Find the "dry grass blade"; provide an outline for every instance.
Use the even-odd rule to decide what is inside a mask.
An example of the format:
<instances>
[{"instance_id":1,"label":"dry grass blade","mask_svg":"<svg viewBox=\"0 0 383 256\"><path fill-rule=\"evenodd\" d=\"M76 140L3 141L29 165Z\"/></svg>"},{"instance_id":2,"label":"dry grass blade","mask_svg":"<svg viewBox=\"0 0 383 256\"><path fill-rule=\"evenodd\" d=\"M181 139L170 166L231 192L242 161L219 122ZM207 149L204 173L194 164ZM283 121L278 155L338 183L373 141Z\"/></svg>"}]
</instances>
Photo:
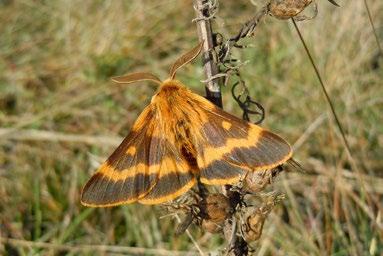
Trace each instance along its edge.
<instances>
[{"instance_id":1,"label":"dry grass blade","mask_svg":"<svg viewBox=\"0 0 383 256\"><path fill-rule=\"evenodd\" d=\"M198 243L194 238L188 229L186 228L185 232L196 248L200 256L205 256L205 254L202 249L200 245ZM181 220L179 216L177 215L179 214L175 214L176 219L178 223L181 223Z\"/></svg>"},{"instance_id":2,"label":"dry grass blade","mask_svg":"<svg viewBox=\"0 0 383 256\"><path fill-rule=\"evenodd\" d=\"M329 95L322 79L322 77L309 50L297 25L294 19L292 17L292 21L300 39L314 69L319 82L320 82L321 87L324 94L331 110L331 112L335 120L341 134L343 141L344 144L351 161L354 162L354 159L352 153L351 148L348 141L346 137L346 134L338 116L335 110L335 108L331 99Z\"/></svg>"},{"instance_id":3,"label":"dry grass blade","mask_svg":"<svg viewBox=\"0 0 383 256\"><path fill-rule=\"evenodd\" d=\"M347 138L342 124L338 116L332 101L328 93L323 81L320 73L311 54L301 33L296 23L292 17L292 21L299 37L304 47L306 53L309 58L312 65L314 69L319 82L321 86L323 92L330 107L333 116L336 122L338 128L341 134L344 145L346 149L347 155L351 164L353 169L355 170L359 177L358 181L361 187L363 194L367 195L367 199L372 205L372 199L366 192L366 184L364 180L360 170L353 155Z\"/></svg>"},{"instance_id":4,"label":"dry grass blade","mask_svg":"<svg viewBox=\"0 0 383 256\"><path fill-rule=\"evenodd\" d=\"M70 253L83 253L87 252L100 253L126 253L130 255L152 255L181 256L196 255L196 252L176 251L167 250L158 248L159 249L143 248L137 247L119 246L97 245L65 245L50 243L31 241L1 237L0 238L0 244L8 244L19 247L24 247L32 249L35 248L49 249L58 252L60 251Z\"/></svg>"},{"instance_id":5,"label":"dry grass blade","mask_svg":"<svg viewBox=\"0 0 383 256\"><path fill-rule=\"evenodd\" d=\"M375 26L370 10L369 5L367 1L368 0L364 0L364 4L367 12L370 24L375 38L379 51L381 56L383 56L383 51Z\"/></svg>"},{"instance_id":6,"label":"dry grass blade","mask_svg":"<svg viewBox=\"0 0 383 256\"><path fill-rule=\"evenodd\" d=\"M62 142L66 142L86 144L90 145L105 146L116 146L122 141L122 137L101 136L79 135L48 131L36 130L29 129L17 130L9 128L0 128L0 134L4 134L0 141L3 140L28 141L39 141Z\"/></svg>"}]
</instances>

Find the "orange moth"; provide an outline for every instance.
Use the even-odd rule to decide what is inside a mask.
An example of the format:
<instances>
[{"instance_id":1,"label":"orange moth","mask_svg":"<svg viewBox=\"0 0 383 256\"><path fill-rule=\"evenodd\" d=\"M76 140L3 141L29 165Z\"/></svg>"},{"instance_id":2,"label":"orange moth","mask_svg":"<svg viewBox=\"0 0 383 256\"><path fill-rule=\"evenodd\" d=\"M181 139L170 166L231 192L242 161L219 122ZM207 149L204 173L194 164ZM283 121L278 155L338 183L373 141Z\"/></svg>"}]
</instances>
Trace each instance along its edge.
<instances>
[{"instance_id":1,"label":"orange moth","mask_svg":"<svg viewBox=\"0 0 383 256\"><path fill-rule=\"evenodd\" d=\"M159 204L173 199L185 193L196 184L197 180L205 184L212 185L234 184L248 173L273 168L284 163L292 157L292 151L290 145L279 136L258 126L242 120L222 110L203 97L192 92L179 81L174 79L177 70L197 57L202 48L202 43L178 59L172 66L169 79L162 81L151 73L135 73L113 78L116 83L127 84L138 81L149 80L158 84L159 88L149 104L142 112L134 124L129 134L107 160L100 167L83 188L81 199L83 205L94 207L105 207L136 202L144 204Z\"/></svg>"}]
</instances>

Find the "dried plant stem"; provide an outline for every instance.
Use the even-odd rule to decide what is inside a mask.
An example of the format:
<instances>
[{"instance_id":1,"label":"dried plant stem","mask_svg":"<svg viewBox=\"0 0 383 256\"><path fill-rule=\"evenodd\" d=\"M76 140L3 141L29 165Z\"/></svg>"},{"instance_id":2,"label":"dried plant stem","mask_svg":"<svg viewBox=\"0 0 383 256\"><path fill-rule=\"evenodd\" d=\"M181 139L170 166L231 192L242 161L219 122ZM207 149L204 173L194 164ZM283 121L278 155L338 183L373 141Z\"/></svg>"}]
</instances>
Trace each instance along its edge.
<instances>
[{"instance_id":1,"label":"dried plant stem","mask_svg":"<svg viewBox=\"0 0 383 256\"><path fill-rule=\"evenodd\" d=\"M219 69L216 62L217 60L214 58L213 53L214 47L213 32L211 24L211 18L215 15L210 12L212 7L209 0L195 0L193 1L196 12L196 18L199 40L204 42L202 53L203 55L203 62L206 79L206 98L216 105L222 108L222 99L221 90L219 82ZM236 228L231 227L234 233L232 237L228 243L228 252L234 247L238 240L235 232ZM222 189L225 191L225 188Z\"/></svg>"},{"instance_id":2,"label":"dried plant stem","mask_svg":"<svg viewBox=\"0 0 383 256\"><path fill-rule=\"evenodd\" d=\"M362 193L366 195L366 200L368 200L370 205L372 205L373 198L368 195L364 179L352 154L352 152L347 139L342 125L335 110L335 108L325 86L319 71L311 54L299 29L296 23L292 17L292 21L302 43L314 69L321 86L323 92L330 107L333 116L335 120L342 137L344 145L345 146L348 158L352 167L356 172L361 189Z\"/></svg>"},{"instance_id":3,"label":"dried plant stem","mask_svg":"<svg viewBox=\"0 0 383 256\"><path fill-rule=\"evenodd\" d=\"M324 94L329 105L330 109L338 127L340 132L347 152L352 162L354 162L352 155L350 146L348 141L342 124L341 123L335 110L335 108L325 86L320 73L310 52L300 31L294 19L293 18L291 19L300 39L308 56L313 67Z\"/></svg>"},{"instance_id":4,"label":"dried plant stem","mask_svg":"<svg viewBox=\"0 0 383 256\"><path fill-rule=\"evenodd\" d=\"M188 229L186 229L185 232L196 248L197 249L200 256L205 256L205 254L201 248L198 243L194 238ZM181 220L177 213L175 216L179 224L180 222L181 224Z\"/></svg>"},{"instance_id":5,"label":"dried plant stem","mask_svg":"<svg viewBox=\"0 0 383 256\"><path fill-rule=\"evenodd\" d=\"M25 141L39 141L56 142L79 143L91 145L104 146L118 146L123 138L116 136L113 137L109 136L96 136L88 135L74 134L43 130L27 129L0 128L0 133L4 136L0 137L0 141L8 140Z\"/></svg>"},{"instance_id":6,"label":"dried plant stem","mask_svg":"<svg viewBox=\"0 0 383 256\"><path fill-rule=\"evenodd\" d=\"M208 99L215 104L220 107L222 107L222 101L221 90L220 86L218 82L218 78L214 79L214 78L218 73L218 67L213 57L213 52L214 44L212 28L210 19L211 15L209 7L209 0L195 0L193 1L196 12L196 20L197 26L199 39L204 42L202 53L203 58L203 62L206 79L206 87L205 85L207 99Z\"/></svg>"},{"instance_id":7,"label":"dried plant stem","mask_svg":"<svg viewBox=\"0 0 383 256\"><path fill-rule=\"evenodd\" d=\"M379 40L379 38L377 34L376 30L372 17L367 0L364 0L365 7L368 15L369 21L371 25L376 41L379 51L380 54L383 54L383 50Z\"/></svg>"},{"instance_id":8,"label":"dried plant stem","mask_svg":"<svg viewBox=\"0 0 383 256\"><path fill-rule=\"evenodd\" d=\"M194 8L196 12L196 18L194 21L196 22L197 26L199 41L203 42L202 54L203 60L203 65L206 79L205 84L206 98L213 103L218 106L222 108L222 100L221 89L219 83L218 84L219 77L217 77L219 70L214 58L213 54L214 44L212 28L211 24L210 19L212 15L210 12L209 0L193 0ZM185 231L201 255L204 255L203 251L202 251L197 242L193 238L188 230ZM199 183L200 187L203 185Z\"/></svg>"}]
</instances>

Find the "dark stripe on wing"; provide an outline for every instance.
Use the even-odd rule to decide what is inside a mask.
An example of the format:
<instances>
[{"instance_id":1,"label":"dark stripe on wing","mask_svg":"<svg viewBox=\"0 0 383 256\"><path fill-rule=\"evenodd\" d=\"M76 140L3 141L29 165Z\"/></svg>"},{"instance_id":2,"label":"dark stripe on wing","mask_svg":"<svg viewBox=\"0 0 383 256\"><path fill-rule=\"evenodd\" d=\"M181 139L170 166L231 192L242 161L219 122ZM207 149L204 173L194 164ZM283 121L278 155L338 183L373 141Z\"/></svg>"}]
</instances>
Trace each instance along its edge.
<instances>
[{"instance_id":1,"label":"dark stripe on wing","mask_svg":"<svg viewBox=\"0 0 383 256\"><path fill-rule=\"evenodd\" d=\"M236 180L234 178L239 178L248 171L253 171L261 169L269 169L281 164L289 159L291 155L291 148L285 141L278 136L265 130L260 133L258 141L255 146L245 147L235 147L229 152L223 155L221 159L216 160L212 162L206 167L201 169L201 177L202 182L210 184L224 184L226 179L228 184Z\"/></svg>"},{"instance_id":2,"label":"dark stripe on wing","mask_svg":"<svg viewBox=\"0 0 383 256\"><path fill-rule=\"evenodd\" d=\"M192 173L182 173L172 172L159 178L156 184L149 193L139 200L140 203L147 204L156 204L172 200L184 193L188 190L193 186L195 182L195 178Z\"/></svg>"},{"instance_id":3,"label":"dark stripe on wing","mask_svg":"<svg viewBox=\"0 0 383 256\"><path fill-rule=\"evenodd\" d=\"M124 140L120 145L112 154L107 160L108 165L113 167L114 171L122 171L128 167L134 165L143 164L150 165L154 165L160 163L161 159L158 151L158 147L164 143L160 138L149 136L145 134L136 134L135 132L131 132ZM131 146L135 148L136 152L132 153L126 152ZM136 141L139 136L144 137L140 141ZM128 143L132 141L136 144Z\"/></svg>"},{"instance_id":4,"label":"dark stripe on wing","mask_svg":"<svg viewBox=\"0 0 383 256\"><path fill-rule=\"evenodd\" d=\"M222 181L217 181L217 184L222 184L223 180L230 180L238 178L246 173L247 169L236 166L224 160L215 160L205 168L201 169L201 177L207 180L211 180L209 181L213 182L208 184L212 184L216 183L212 180L222 180Z\"/></svg>"},{"instance_id":5,"label":"dark stripe on wing","mask_svg":"<svg viewBox=\"0 0 383 256\"><path fill-rule=\"evenodd\" d=\"M111 206L129 202L137 201L138 198L144 195L151 189L151 184L155 184L155 180L157 177L157 175L148 175L138 174L133 177L122 180L115 181L111 180L100 173L96 173L89 181L84 188L82 195L81 202L86 205L96 207L100 207Z\"/></svg>"}]
</instances>

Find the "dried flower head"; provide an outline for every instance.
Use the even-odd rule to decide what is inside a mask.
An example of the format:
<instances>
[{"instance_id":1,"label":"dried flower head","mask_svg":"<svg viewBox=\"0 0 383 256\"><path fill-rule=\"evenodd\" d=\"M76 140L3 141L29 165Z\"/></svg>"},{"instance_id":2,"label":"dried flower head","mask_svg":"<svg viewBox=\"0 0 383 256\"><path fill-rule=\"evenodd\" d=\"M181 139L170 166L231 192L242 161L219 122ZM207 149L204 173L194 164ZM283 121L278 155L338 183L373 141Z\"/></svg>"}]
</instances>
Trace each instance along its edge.
<instances>
[{"instance_id":1,"label":"dried flower head","mask_svg":"<svg viewBox=\"0 0 383 256\"><path fill-rule=\"evenodd\" d=\"M271 0L269 4L269 14L279 19L288 19L296 16L300 13L309 5L314 1L312 0Z\"/></svg>"},{"instance_id":2,"label":"dried flower head","mask_svg":"<svg viewBox=\"0 0 383 256\"><path fill-rule=\"evenodd\" d=\"M258 240L262 234L263 226L265 221L267 217L275 206L277 204L284 199L284 194L279 194L272 193L268 195L259 198L263 201L259 207L251 207L247 208L243 218L242 219L241 228L241 232L243 237L246 242L250 243Z\"/></svg>"},{"instance_id":3,"label":"dried flower head","mask_svg":"<svg viewBox=\"0 0 383 256\"><path fill-rule=\"evenodd\" d=\"M211 233L217 233L221 231L225 221L230 218L234 214L235 210L232 203L228 197L219 193L209 193L206 191L203 195L196 193L190 193L171 203L166 205L166 209L171 213L182 213L186 214L185 218L181 221L176 230L176 235L182 234L193 222L202 228L202 229Z\"/></svg>"},{"instance_id":4,"label":"dried flower head","mask_svg":"<svg viewBox=\"0 0 383 256\"><path fill-rule=\"evenodd\" d=\"M283 170L282 166L278 166L278 167L271 170L266 170L259 172L252 172L247 173L247 174L242 181L242 189L244 192L251 193L257 193L263 191L266 187L268 185L272 183L274 179L279 173L283 171Z\"/></svg>"},{"instance_id":5,"label":"dried flower head","mask_svg":"<svg viewBox=\"0 0 383 256\"><path fill-rule=\"evenodd\" d=\"M234 210L230 201L229 198L222 194L218 193L208 194L199 204L200 212L200 217L202 220L201 224L202 228L209 232L214 233L220 232L226 219L230 218L234 211Z\"/></svg>"}]
</instances>

